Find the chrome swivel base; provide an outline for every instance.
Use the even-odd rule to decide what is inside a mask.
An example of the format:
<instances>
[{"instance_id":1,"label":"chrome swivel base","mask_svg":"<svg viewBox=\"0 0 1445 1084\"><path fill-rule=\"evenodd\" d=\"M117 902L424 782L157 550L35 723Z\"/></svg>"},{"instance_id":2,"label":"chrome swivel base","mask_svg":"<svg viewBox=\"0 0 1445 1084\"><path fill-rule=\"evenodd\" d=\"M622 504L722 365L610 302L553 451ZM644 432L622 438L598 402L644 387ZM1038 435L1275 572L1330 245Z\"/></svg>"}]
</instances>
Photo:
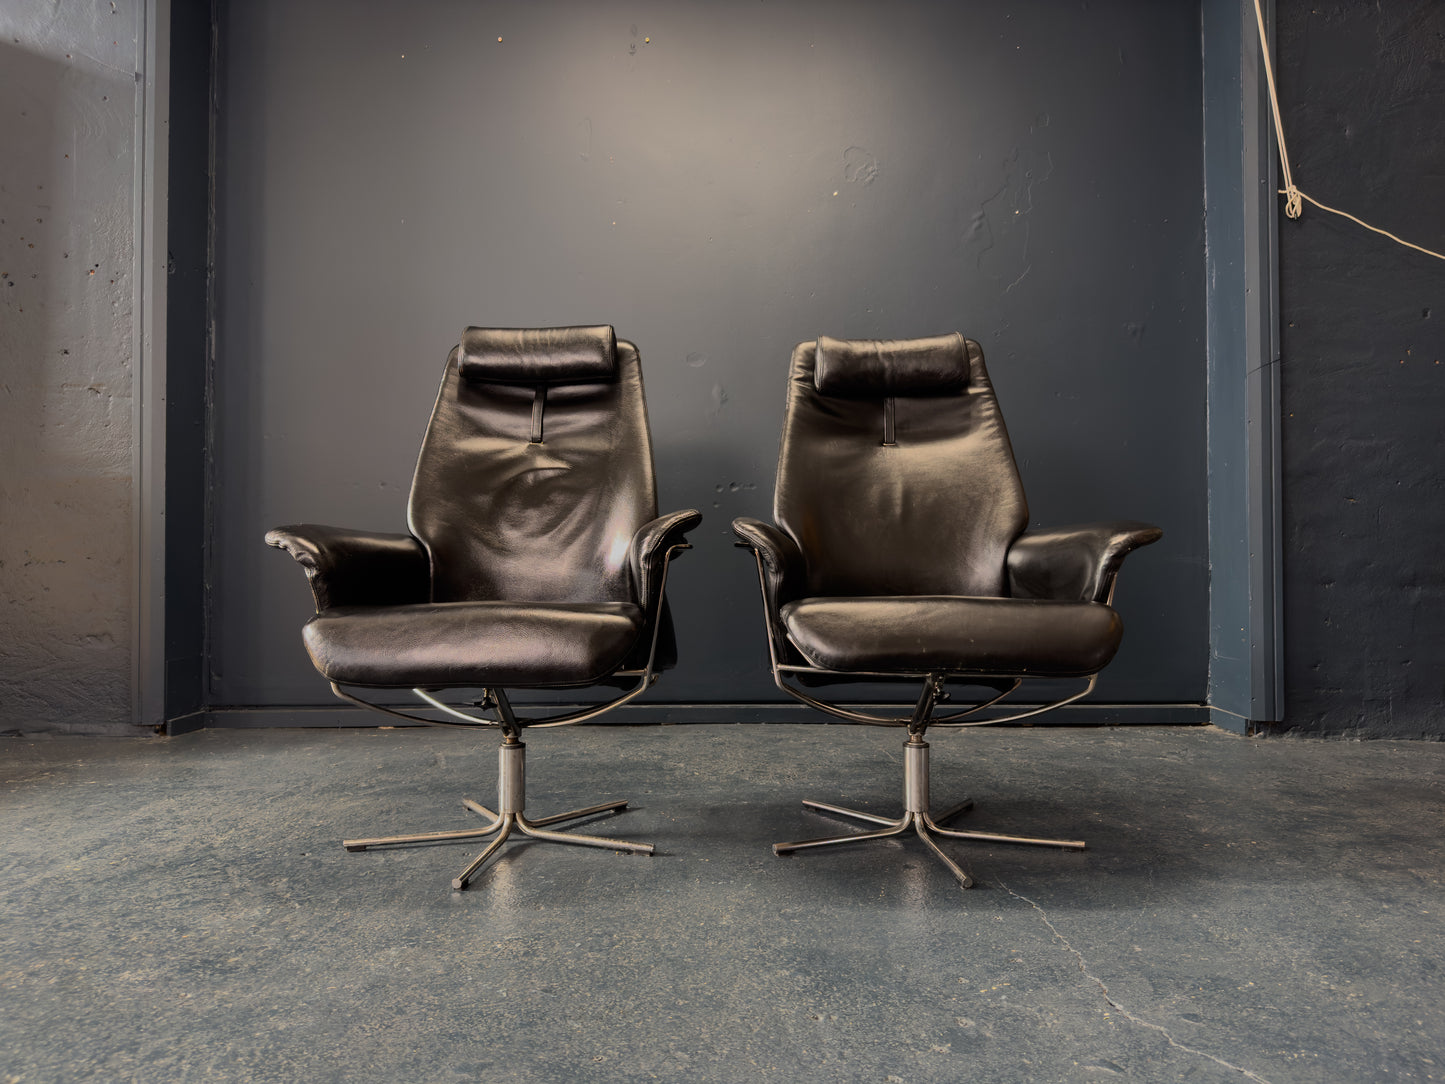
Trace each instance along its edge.
<instances>
[{"instance_id":1,"label":"chrome swivel base","mask_svg":"<svg viewBox=\"0 0 1445 1084\"><path fill-rule=\"evenodd\" d=\"M1085 841L1024 837L982 832L957 831L940 827L941 823L973 808L973 800L966 800L950 808L935 818L930 815L929 788L928 743L918 734L913 734L905 744L904 814L899 818L893 819L818 801L804 800L804 807L882 826L881 830L777 844L773 848L775 854L783 855L802 850L886 838L901 834L912 828L917 835L956 877L965 889L973 887L973 879L939 847L933 836L989 842L1025 844L1081 850L1086 848Z\"/></svg>"},{"instance_id":2,"label":"chrome swivel base","mask_svg":"<svg viewBox=\"0 0 1445 1084\"><path fill-rule=\"evenodd\" d=\"M464 807L490 821L486 826L478 829L347 840L342 845L349 851L360 851L379 846L429 843L484 838L497 832L496 838L452 881L452 889L464 890L487 861L499 850L515 829L529 837L552 842L575 844L649 855L655 851L652 844L630 842L570 832L545 830L545 826L627 808L628 800L613 801L532 820L523 815L525 800L525 744L509 734L499 750L498 812L470 799L463 799Z\"/></svg>"}]
</instances>

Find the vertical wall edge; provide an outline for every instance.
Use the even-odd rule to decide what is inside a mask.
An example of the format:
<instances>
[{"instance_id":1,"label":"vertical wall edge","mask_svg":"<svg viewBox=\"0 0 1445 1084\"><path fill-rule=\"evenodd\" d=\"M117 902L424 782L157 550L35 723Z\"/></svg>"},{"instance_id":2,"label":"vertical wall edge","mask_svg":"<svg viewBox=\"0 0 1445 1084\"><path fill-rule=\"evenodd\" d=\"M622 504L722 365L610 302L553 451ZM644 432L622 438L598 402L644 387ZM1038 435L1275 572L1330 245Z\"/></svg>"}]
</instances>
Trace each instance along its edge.
<instances>
[{"instance_id":1,"label":"vertical wall edge","mask_svg":"<svg viewBox=\"0 0 1445 1084\"><path fill-rule=\"evenodd\" d=\"M133 355L132 444L135 592L132 644L132 723L155 728L164 724L165 657L164 642L165 584L166 310L170 0L145 0L137 44L136 177L134 207L133 284L135 304Z\"/></svg>"},{"instance_id":2,"label":"vertical wall edge","mask_svg":"<svg viewBox=\"0 0 1445 1084\"><path fill-rule=\"evenodd\" d=\"M1277 169L1269 94L1252 1L1244 3L1245 24L1241 44L1241 83L1245 189L1246 289L1249 329L1246 344L1248 467L1247 471L1250 608L1250 720L1263 724L1283 719L1283 632L1282 627L1280 398L1278 304L1278 226ZM1263 0L1264 28L1273 40L1274 0Z\"/></svg>"},{"instance_id":3,"label":"vertical wall edge","mask_svg":"<svg viewBox=\"0 0 1445 1084\"><path fill-rule=\"evenodd\" d=\"M1253 0L1200 0L1204 59L1206 261L1208 272L1207 364L1210 567L1210 637L1209 706L1223 717L1241 720L1249 732L1283 717L1280 432L1279 423L1277 205L1271 115ZM1273 25L1273 4L1265 2L1265 25Z\"/></svg>"}]
</instances>

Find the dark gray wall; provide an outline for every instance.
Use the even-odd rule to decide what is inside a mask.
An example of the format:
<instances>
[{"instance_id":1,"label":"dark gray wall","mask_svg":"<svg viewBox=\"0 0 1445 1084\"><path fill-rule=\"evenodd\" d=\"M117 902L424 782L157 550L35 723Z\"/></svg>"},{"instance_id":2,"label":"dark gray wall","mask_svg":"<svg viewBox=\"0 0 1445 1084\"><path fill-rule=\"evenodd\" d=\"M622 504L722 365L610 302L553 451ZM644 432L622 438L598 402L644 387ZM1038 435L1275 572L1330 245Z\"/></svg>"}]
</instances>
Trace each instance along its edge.
<instances>
[{"instance_id":1,"label":"dark gray wall","mask_svg":"<svg viewBox=\"0 0 1445 1084\"><path fill-rule=\"evenodd\" d=\"M172 721L198 712L205 706L207 496L210 419L211 230L212 216L212 66L214 20L210 0L180 0L171 8L168 185L166 451L165 478L167 504L172 513L165 520L166 576L165 607L165 718Z\"/></svg>"},{"instance_id":2,"label":"dark gray wall","mask_svg":"<svg viewBox=\"0 0 1445 1084\"><path fill-rule=\"evenodd\" d=\"M1280 270L1284 407L1287 724L1302 731L1384 737L1445 736L1445 560L1445 454L1440 431L1445 392L1445 265L1308 205L1301 222L1281 221ZM1319 4L1279 0L1278 43L1283 120L1297 185L1313 197L1437 251L1445 249L1445 8L1432 0L1401 0L1387 5Z\"/></svg>"},{"instance_id":3,"label":"dark gray wall","mask_svg":"<svg viewBox=\"0 0 1445 1084\"><path fill-rule=\"evenodd\" d=\"M266 0L222 5L216 460L210 701L221 706L326 703L329 695L298 644L310 601L298 570L259 541L267 526L301 519L399 531L415 453L446 352L466 323L508 325L609 322L642 349L665 508L696 505L708 516L672 581L683 662L653 697L674 701L771 701L754 572L731 543L730 518L768 512L790 346L812 336L904 336L957 328L984 343L1038 524L1134 515L1163 525L1167 540L1132 559L1117 597L1129 633L1097 696L1112 701L1200 702L1206 690L1207 604L1200 18L1198 5L1129 2L484 4Z\"/></svg>"},{"instance_id":4,"label":"dark gray wall","mask_svg":"<svg viewBox=\"0 0 1445 1084\"><path fill-rule=\"evenodd\" d=\"M140 0L119 0L113 5L0 4L0 466L0 732L122 732L130 730L133 561L132 379L134 372L134 192Z\"/></svg>"}]
</instances>

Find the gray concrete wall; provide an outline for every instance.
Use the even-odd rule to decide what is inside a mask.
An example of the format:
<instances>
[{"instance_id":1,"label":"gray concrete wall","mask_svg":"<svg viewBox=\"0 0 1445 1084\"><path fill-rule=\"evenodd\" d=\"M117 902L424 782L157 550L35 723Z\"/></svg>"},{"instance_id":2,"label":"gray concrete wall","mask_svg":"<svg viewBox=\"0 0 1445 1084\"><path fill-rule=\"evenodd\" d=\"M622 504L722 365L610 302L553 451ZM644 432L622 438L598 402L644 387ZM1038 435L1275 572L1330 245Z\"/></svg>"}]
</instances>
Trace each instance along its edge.
<instances>
[{"instance_id":1,"label":"gray concrete wall","mask_svg":"<svg viewBox=\"0 0 1445 1084\"><path fill-rule=\"evenodd\" d=\"M1445 262L1413 252L1334 215L1308 207L1299 223L1281 219L1280 264L1285 480L1286 724L1300 731L1352 736L1445 738L1445 448L1440 435L1445 392ZM1382 6L1278 0L1278 45L1283 118L1296 182L1305 193L1431 249L1445 251L1445 7L1434 0L1399 0Z\"/></svg>"},{"instance_id":2,"label":"gray concrete wall","mask_svg":"<svg viewBox=\"0 0 1445 1084\"><path fill-rule=\"evenodd\" d=\"M132 567L133 192L141 0L99 4L12 0L0 10L0 427L0 731L109 731L129 729Z\"/></svg>"},{"instance_id":3,"label":"gray concrete wall","mask_svg":"<svg viewBox=\"0 0 1445 1084\"><path fill-rule=\"evenodd\" d=\"M331 702L298 641L311 602L298 568L260 543L266 527L301 520L401 530L412 466L443 361L464 326L609 322L642 349L664 508L699 506L708 517L670 583L682 662L649 699L688 702L772 701L754 568L731 544L731 517L769 514L789 349L820 332L847 337L906 336L958 329L982 341L1011 431L1036 524L1137 516L1162 524L1166 541L1131 558L1116 599L1129 631L1097 701L1201 702L1208 657L1200 20L1197 5L1137 2L805 3L375 3L251 0L223 5L219 185L217 413L210 703L258 706Z\"/></svg>"}]
</instances>

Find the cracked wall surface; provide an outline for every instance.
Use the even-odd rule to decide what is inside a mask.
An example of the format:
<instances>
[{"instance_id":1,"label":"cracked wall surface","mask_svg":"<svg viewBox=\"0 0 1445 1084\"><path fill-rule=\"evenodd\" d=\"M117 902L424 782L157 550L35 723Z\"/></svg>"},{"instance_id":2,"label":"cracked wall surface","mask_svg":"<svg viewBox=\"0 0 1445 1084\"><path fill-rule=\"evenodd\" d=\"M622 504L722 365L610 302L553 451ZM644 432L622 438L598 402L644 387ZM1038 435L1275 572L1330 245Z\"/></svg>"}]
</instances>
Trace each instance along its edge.
<instances>
[{"instance_id":1,"label":"cracked wall surface","mask_svg":"<svg viewBox=\"0 0 1445 1084\"><path fill-rule=\"evenodd\" d=\"M25 0L0 6L0 264L0 535L0 731L103 731L129 727L132 536L133 213L138 43L143 8L139 0L62 5Z\"/></svg>"}]
</instances>

